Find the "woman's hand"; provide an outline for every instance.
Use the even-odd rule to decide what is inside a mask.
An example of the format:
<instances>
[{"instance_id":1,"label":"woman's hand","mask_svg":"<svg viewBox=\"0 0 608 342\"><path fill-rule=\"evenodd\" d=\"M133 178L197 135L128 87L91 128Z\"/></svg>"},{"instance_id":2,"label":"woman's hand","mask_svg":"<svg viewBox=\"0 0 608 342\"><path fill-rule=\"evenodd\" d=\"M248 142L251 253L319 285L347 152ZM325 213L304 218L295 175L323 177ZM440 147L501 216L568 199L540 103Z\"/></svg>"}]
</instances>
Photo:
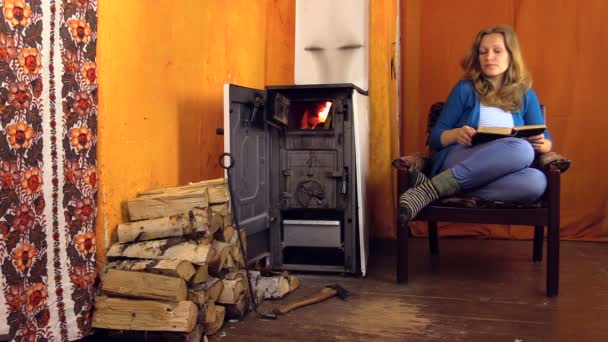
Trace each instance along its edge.
<instances>
[{"instance_id":1,"label":"woman's hand","mask_svg":"<svg viewBox=\"0 0 608 342\"><path fill-rule=\"evenodd\" d=\"M464 125L463 127L457 128L453 130L454 132L455 138L455 142L465 145L471 145L472 143L472 137L476 134L476 130L470 126Z\"/></svg>"},{"instance_id":2,"label":"woman's hand","mask_svg":"<svg viewBox=\"0 0 608 342\"><path fill-rule=\"evenodd\" d=\"M476 130L470 126L464 125L462 127L444 131L441 136L441 142L443 146L446 146L454 143L458 143L466 145L471 145L472 143L471 139L476 134Z\"/></svg>"},{"instance_id":3,"label":"woman's hand","mask_svg":"<svg viewBox=\"0 0 608 342\"><path fill-rule=\"evenodd\" d=\"M544 134L538 134L540 135L531 136L527 138L527 139L533 147L534 151L539 152L546 152L550 151L551 147L550 141L546 139L545 138Z\"/></svg>"}]
</instances>

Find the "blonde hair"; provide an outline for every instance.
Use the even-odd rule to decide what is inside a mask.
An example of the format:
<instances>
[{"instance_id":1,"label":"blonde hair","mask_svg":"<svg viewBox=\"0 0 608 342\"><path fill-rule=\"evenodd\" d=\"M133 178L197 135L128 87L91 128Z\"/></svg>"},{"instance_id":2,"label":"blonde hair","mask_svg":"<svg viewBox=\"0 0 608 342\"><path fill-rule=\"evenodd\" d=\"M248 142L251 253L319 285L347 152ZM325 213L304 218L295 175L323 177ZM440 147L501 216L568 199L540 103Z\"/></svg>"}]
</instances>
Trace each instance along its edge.
<instances>
[{"instance_id":1,"label":"blonde hair","mask_svg":"<svg viewBox=\"0 0 608 342\"><path fill-rule=\"evenodd\" d=\"M472 81L475 90L484 104L501 108L507 111L520 111L522 104L524 95L531 85L531 80L523 60L518 40L514 31L509 26L493 26L481 30L477 35L468 53L463 60L461 65L464 71L463 78ZM479 58L479 48L483 37L488 34L498 33L503 36L505 45L510 57L510 63L504 75L503 83L497 91L490 81L486 78L481 69Z\"/></svg>"}]
</instances>

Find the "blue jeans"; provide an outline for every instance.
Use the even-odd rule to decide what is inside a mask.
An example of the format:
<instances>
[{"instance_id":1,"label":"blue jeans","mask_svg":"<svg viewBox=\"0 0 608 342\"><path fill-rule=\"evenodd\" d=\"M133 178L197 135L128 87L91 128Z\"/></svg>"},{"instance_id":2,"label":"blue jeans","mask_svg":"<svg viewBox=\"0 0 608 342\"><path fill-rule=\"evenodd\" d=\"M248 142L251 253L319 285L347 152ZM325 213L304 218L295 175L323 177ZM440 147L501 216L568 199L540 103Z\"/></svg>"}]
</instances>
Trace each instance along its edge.
<instances>
[{"instance_id":1,"label":"blue jeans","mask_svg":"<svg viewBox=\"0 0 608 342\"><path fill-rule=\"evenodd\" d=\"M474 146L457 145L449 153L440 171L451 169L456 180L461 187L463 194L497 201L514 201L522 203L531 203L537 201L545 191L547 184L546 176L542 171L529 167L534 159L534 151L530 143L523 139L509 137Z\"/></svg>"}]
</instances>

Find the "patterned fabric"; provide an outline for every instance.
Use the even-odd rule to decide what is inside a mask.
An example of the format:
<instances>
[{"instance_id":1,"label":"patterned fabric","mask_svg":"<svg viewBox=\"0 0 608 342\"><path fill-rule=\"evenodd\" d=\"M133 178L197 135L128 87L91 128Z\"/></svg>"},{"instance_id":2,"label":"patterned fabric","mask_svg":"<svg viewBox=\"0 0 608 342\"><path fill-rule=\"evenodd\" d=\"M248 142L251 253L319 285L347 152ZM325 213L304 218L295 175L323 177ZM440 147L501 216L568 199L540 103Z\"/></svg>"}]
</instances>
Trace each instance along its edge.
<instances>
[{"instance_id":1,"label":"patterned fabric","mask_svg":"<svg viewBox=\"0 0 608 342\"><path fill-rule=\"evenodd\" d=\"M78 339L89 333L96 277L95 264L95 220L97 209L97 171L96 167L97 105L96 33L97 29L97 0L0 0L1 15L0 21L0 150L0 334L8 333L11 340L36 341L61 341Z\"/></svg>"}]
</instances>

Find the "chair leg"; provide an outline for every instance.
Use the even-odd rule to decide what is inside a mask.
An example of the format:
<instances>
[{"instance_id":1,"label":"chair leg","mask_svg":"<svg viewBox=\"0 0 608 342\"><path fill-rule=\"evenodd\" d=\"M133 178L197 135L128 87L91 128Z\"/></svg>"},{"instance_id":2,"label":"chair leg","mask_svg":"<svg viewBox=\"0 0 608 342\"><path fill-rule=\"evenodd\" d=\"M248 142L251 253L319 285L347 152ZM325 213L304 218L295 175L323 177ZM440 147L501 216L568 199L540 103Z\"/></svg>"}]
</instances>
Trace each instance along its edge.
<instances>
[{"instance_id":1,"label":"chair leg","mask_svg":"<svg viewBox=\"0 0 608 342\"><path fill-rule=\"evenodd\" d=\"M544 231L544 226L535 226L534 234L533 251L533 262L541 262L542 260L543 253Z\"/></svg>"},{"instance_id":2,"label":"chair leg","mask_svg":"<svg viewBox=\"0 0 608 342\"><path fill-rule=\"evenodd\" d=\"M408 283L408 242L409 228L407 223L401 223L398 216L397 218L396 226L397 228L397 281L399 283Z\"/></svg>"},{"instance_id":3,"label":"chair leg","mask_svg":"<svg viewBox=\"0 0 608 342\"><path fill-rule=\"evenodd\" d=\"M559 276L559 246L560 242L559 231L559 226L553 222L550 222L548 229L547 254L547 296L549 297L558 296Z\"/></svg>"},{"instance_id":4,"label":"chair leg","mask_svg":"<svg viewBox=\"0 0 608 342\"><path fill-rule=\"evenodd\" d=\"M433 221L428 221L429 246L431 255L434 256L438 255L439 251L438 250L438 235L437 222Z\"/></svg>"},{"instance_id":5,"label":"chair leg","mask_svg":"<svg viewBox=\"0 0 608 342\"><path fill-rule=\"evenodd\" d=\"M557 296L559 289L559 267L560 233L560 219L559 215L560 211L560 186L559 179L560 173L556 170L552 170L549 173L549 182L551 185L549 188L549 209L548 228L547 251L547 273L546 286L547 296L550 297Z\"/></svg>"}]
</instances>

